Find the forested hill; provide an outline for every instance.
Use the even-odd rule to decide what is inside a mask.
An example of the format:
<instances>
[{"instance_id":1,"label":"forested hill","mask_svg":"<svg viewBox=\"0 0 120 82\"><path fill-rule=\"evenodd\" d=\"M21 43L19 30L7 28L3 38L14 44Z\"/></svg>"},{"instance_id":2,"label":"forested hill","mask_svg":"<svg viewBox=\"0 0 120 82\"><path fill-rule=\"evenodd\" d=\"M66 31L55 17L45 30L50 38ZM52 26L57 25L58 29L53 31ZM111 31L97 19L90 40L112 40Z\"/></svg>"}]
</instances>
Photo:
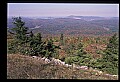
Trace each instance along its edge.
<instances>
[{"instance_id":1,"label":"forested hill","mask_svg":"<svg viewBox=\"0 0 120 82\"><path fill-rule=\"evenodd\" d=\"M58 36L54 36L48 35L47 37L43 37L43 34L39 33L34 34L32 31L28 32L29 28L25 27L25 22L21 20L23 19L21 17L17 17L13 18L13 23L16 27L12 29L8 29L7 38L7 78L10 79L20 78L20 79L24 78L25 79L57 79L99 79L107 79L114 80L118 79L118 73L119 47L119 37L116 32L114 35L105 37L89 37L79 36L79 37L74 35L74 37L72 36L66 36L65 34L61 34ZM85 32L87 33L91 32L91 28ZM49 20L55 20L54 18L50 18ZM68 17L69 20L74 19ZM108 30L109 29L104 27L104 29ZM61 20L66 18L59 18ZM85 20L83 20L83 24ZM39 29L39 25L37 28ZM50 28L49 26L46 28ZM68 30L64 31L67 32L67 31ZM75 29L70 29L73 30Z\"/></svg>"},{"instance_id":2,"label":"forested hill","mask_svg":"<svg viewBox=\"0 0 120 82\"><path fill-rule=\"evenodd\" d=\"M80 34L97 35L109 34L119 31L119 18L117 17L106 18L104 17L86 16L67 16L69 17L53 18L55 17L40 18L36 18L22 17L23 20L26 24L25 25L33 30L34 33L39 32L41 32L43 34L58 34L62 33L71 35L74 34ZM12 18L8 18L7 23L7 27L10 28L14 27L12 23Z\"/></svg>"}]
</instances>

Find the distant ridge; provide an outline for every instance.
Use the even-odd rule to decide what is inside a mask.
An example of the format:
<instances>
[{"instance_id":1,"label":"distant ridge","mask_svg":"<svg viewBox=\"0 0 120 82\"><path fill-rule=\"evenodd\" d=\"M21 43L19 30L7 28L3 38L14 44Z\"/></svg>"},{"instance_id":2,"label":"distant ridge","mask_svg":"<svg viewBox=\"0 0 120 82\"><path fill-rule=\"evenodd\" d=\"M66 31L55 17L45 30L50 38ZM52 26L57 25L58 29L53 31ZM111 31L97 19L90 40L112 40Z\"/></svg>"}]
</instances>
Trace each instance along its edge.
<instances>
[{"instance_id":1,"label":"distant ridge","mask_svg":"<svg viewBox=\"0 0 120 82\"><path fill-rule=\"evenodd\" d=\"M25 27L26 25L27 27L32 29L35 32L33 33L40 32L43 34L58 34L62 33L70 35L73 34L81 34L96 35L113 34L111 33L118 32L119 30L119 18L117 17L107 17L91 16L79 16L69 15L71 16L61 17L35 17L37 18L33 17L34 18L30 17L22 17L22 19L25 23ZM10 28L14 27L14 25L12 23L12 18L8 18L7 21L7 27ZM36 26L40 26L38 27L36 29ZM107 31L106 29L107 27Z\"/></svg>"}]
</instances>

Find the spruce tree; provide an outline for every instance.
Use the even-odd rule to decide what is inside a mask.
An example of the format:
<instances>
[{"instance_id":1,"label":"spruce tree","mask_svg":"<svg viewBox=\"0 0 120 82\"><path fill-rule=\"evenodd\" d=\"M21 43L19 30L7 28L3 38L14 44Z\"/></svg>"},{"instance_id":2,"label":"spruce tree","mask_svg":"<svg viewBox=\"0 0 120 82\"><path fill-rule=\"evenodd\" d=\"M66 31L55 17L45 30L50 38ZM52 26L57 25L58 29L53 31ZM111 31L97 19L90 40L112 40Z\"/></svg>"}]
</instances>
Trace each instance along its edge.
<instances>
[{"instance_id":1,"label":"spruce tree","mask_svg":"<svg viewBox=\"0 0 120 82\"><path fill-rule=\"evenodd\" d=\"M13 24L16 26L14 27L13 28L9 30L9 33L13 34L15 37L14 36L14 40L11 45L10 42L8 46L8 51L12 52L13 50L15 54L15 52L17 52L22 53L20 52L24 52L24 48L25 48L27 44L28 38L26 34L27 34L28 28L24 26L25 24L26 23L22 21L21 17L13 17L15 18L11 18L13 19ZM13 47L15 48L10 48Z\"/></svg>"},{"instance_id":2,"label":"spruce tree","mask_svg":"<svg viewBox=\"0 0 120 82\"><path fill-rule=\"evenodd\" d=\"M53 41L50 37L50 39L47 43L46 47L45 48L46 52L45 56L50 59L53 57L57 56L59 54L56 53L56 49L60 49L60 47L53 44Z\"/></svg>"},{"instance_id":3,"label":"spruce tree","mask_svg":"<svg viewBox=\"0 0 120 82\"><path fill-rule=\"evenodd\" d=\"M61 34L60 39L60 44L63 45L64 45L64 43L63 38L64 38L63 34Z\"/></svg>"},{"instance_id":4,"label":"spruce tree","mask_svg":"<svg viewBox=\"0 0 120 82\"><path fill-rule=\"evenodd\" d=\"M30 34L29 42L31 51L30 49L31 52L30 53L31 55L42 56L43 56L45 52L44 47L45 49L45 42L42 41L42 38L41 33L37 33L36 37L35 35L33 35L32 31Z\"/></svg>"},{"instance_id":5,"label":"spruce tree","mask_svg":"<svg viewBox=\"0 0 120 82\"><path fill-rule=\"evenodd\" d=\"M21 17L16 17L11 19L13 19L13 24L16 26L10 30L13 31L14 35L15 33L15 39L21 44L25 43L27 40L27 36L26 36L28 29L29 28L24 26L25 24L26 23L22 21Z\"/></svg>"},{"instance_id":6,"label":"spruce tree","mask_svg":"<svg viewBox=\"0 0 120 82\"><path fill-rule=\"evenodd\" d=\"M29 55L44 56L49 57L47 58L54 57L56 54L56 49L61 47L58 46L56 46L53 44L53 40L51 38L46 45L46 42L43 42L42 39L41 33L39 33L36 35L34 35L32 31L30 32L28 32L29 29L23 25L25 25L25 22L22 21L21 17L16 17L14 18L13 19L13 24L16 26L9 31L10 33L15 35L15 38L13 42L12 40L12 42L8 44L8 51L11 53L20 53Z\"/></svg>"},{"instance_id":7,"label":"spruce tree","mask_svg":"<svg viewBox=\"0 0 120 82\"><path fill-rule=\"evenodd\" d=\"M81 42L78 44L78 54L77 52L78 56L80 56L81 57L87 54L84 50L83 45Z\"/></svg>"},{"instance_id":8,"label":"spruce tree","mask_svg":"<svg viewBox=\"0 0 120 82\"><path fill-rule=\"evenodd\" d=\"M104 50L105 53L103 55L103 61L102 59L103 62L102 68L103 67L102 69L104 69L108 72L114 74L118 74L118 62L119 48L119 39L118 41L119 37L118 39L117 34L114 34L109 40L109 44L108 42L107 47L105 51Z\"/></svg>"}]
</instances>

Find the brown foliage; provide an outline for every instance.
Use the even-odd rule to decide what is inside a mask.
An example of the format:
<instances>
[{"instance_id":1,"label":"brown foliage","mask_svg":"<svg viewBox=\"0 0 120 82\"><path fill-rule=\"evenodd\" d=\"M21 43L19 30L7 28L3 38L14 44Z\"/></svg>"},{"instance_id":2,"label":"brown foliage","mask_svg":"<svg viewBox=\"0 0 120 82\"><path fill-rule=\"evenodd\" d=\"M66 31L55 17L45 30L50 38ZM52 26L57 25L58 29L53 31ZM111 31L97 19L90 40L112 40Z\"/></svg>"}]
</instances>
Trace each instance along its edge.
<instances>
[{"instance_id":1,"label":"brown foliage","mask_svg":"<svg viewBox=\"0 0 120 82\"><path fill-rule=\"evenodd\" d=\"M95 75L95 73L93 71L89 70L79 70L66 67L52 64L53 63L45 64L42 60L30 57L31 56L27 56L16 54L8 54L7 57L7 79L86 79L101 80L101 79L104 80L104 79L107 80L115 80L119 79L115 77L110 77L103 75Z\"/></svg>"}]
</instances>

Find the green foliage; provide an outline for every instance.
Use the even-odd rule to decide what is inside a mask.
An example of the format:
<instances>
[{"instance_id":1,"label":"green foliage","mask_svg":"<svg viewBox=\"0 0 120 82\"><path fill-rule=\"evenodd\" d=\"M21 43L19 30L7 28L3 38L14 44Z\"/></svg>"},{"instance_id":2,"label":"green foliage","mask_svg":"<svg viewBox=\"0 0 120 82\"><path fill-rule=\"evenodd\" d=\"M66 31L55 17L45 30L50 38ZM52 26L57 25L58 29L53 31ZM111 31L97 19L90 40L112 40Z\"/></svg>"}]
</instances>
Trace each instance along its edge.
<instances>
[{"instance_id":1,"label":"green foliage","mask_svg":"<svg viewBox=\"0 0 120 82\"><path fill-rule=\"evenodd\" d=\"M77 47L77 51L76 55L72 55L72 57L69 57L65 58L65 62L69 64L76 63L74 64L83 65L87 65L88 67L89 63L89 60L90 62L91 58L90 54L88 54L84 51L83 44L80 42ZM73 48L75 48L74 46Z\"/></svg>"},{"instance_id":2,"label":"green foliage","mask_svg":"<svg viewBox=\"0 0 120 82\"><path fill-rule=\"evenodd\" d=\"M65 63L72 64L73 63L77 63L79 60L79 56L75 56L73 57L69 57L65 58Z\"/></svg>"},{"instance_id":3,"label":"green foliage","mask_svg":"<svg viewBox=\"0 0 120 82\"><path fill-rule=\"evenodd\" d=\"M60 44L63 45L64 45L64 39L62 38L64 38L63 34L61 34L60 39Z\"/></svg>"},{"instance_id":4,"label":"green foliage","mask_svg":"<svg viewBox=\"0 0 120 82\"><path fill-rule=\"evenodd\" d=\"M96 50L96 53L99 54L104 54L104 51L102 50Z\"/></svg>"},{"instance_id":5,"label":"green foliage","mask_svg":"<svg viewBox=\"0 0 120 82\"><path fill-rule=\"evenodd\" d=\"M11 30L15 33L16 37L15 35L16 39L18 39L21 44L25 41L26 41L27 37L26 34L28 30L28 28L23 25L25 25L25 21L24 23L21 19L21 17L17 17L13 18L13 23L15 26L16 27Z\"/></svg>"},{"instance_id":6,"label":"green foliage","mask_svg":"<svg viewBox=\"0 0 120 82\"><path fill-rule=\"evenodd\" d=\"M108 61L109 62L111 63L106 66L108 68L112 68L110 69L113 70L116 75L118 71L117 72L118 66L118 54L119 56L118 51L119 48L119 44L118 40L119 42L117 35L118 34L114 34L110 39L108 45L107 44L107 49L105 51L106 54L104 55L103 59ZM110 72L113 73L112 71ZM106 65L106 64L105 63L105 65ZM109 66L110 66L111 67L109 67ZM108 69L108 71L109 71L109 70Z\"/></svg>"},{"instance_id":7,"label":"green foliage","mask_svg":"<svg viewBox=\"0 0 120 82\"><path fill-rule=\"evenodd\" d=\"M7 52L11 54L13 53L17 53L17 46L15 41L11 41L13 42L9 42L7 45Z\"/></svg>"},{"instance_id":8,"label":"green foliage","mask_svg":"<svg viewBox=\"0 0 120 82\"><path fill-rule=\"evenodd\" d=\"M100 39L100 37L96 37L98 38L94 38L96 39L96 43L99 43Z\"/></svg>"},{"instance_id":9,"label":"green foliage","mask_svg":"<svg viewBox=\"0 0 120 82\"><path fill-rule=\"evenodd\" d=\"M118 54L119 44L119 37L118 39L117 34L114 34L110 39L108 45L107 46L107 50L111 52L111 53Z\"/></svg>"},{"instance_id":10,"label":"green foliage","mask_svg":"<svg viewBox=\"0 0 120 82\"><path fill-rule=\"evenodd\" d=\"M37 55L35 56L41 55L42 56L45 51L43 50L44 48L45 42L42 41L41 33L38 33L36 36L32 35L32 32L31 33L32 36L29 38L29 43L31 51L31 55Z\"/></svg>"},{"instance_id":11,"label":"green foliage","mask_svg":"<svg viewBox=\"0 0 120 82\"><path fill-rule=\"evenodd\" d=\"M13 53L17 53L24 52L24 49L26 45L27 40L28 42L28 37L26 36L28 29L28 28L24 26L25 24L26 23L21 20L21 17L16 17L14 18L13 19L13 23L15 26L15 27L11 29L11 33L9 30L10 33L14 34L14 36L15 36L13 41L11 44L9 41L8 46L8 54L9 52Z\"/></svg>"},{"instance_id":12,"label":"green foliage","mask_svg":"<svg viewBox=\"0 0 120 82\"><path fill-rule=\"evenodd\" d=\"M91 59L91 57L86 57L86 58L78 56L74 56L70 57L66 57L65 59L65 62L69 64L74 64L72 63L79 65L85 65L89 66L89 62ZM87 54L86 56L88 56Z\"/></svg>"},{"instance_id":13,"label":"green foliage","mask_svg":"<svg viewBox=\"0 0 120 82\"><path fill-rule=\"evenodd\" d=\"M60 49L60 47L53 44L53 40L51 39L50 39L45 47L46 53L45 51L45 56L49 58L53 57L57 57L55 56L58 55L56 49Z\"/></svg>"},{"instance_id":14,"label":"green foliage","mask_svg":"<svg viewBox=\"0 0 120 82\"><path fill-rule=\"evenodd\" d=\"M88 54L84 51L83 44L81 42L78 44L78 48L77 46L78 50L77 55L81 57L84 57L86 55L84 54Z\"/></svg>"},{"instance_id":15,"label":"green foliage","mask_svg":"<svg viewBox=\"0 0 120 82\"><path fill-rule=\"evenodd\" d=\"M13 23L15 26L16 27L10 30L13 32L9 32L15 35L15 38L13 42L9 43L8 44L8 53L20 53L26 55L33 55L40 56L44 56L49 57L47 58L53 57L57 55L56 53L56 49L61 47L53 45L53 42L51 38L47 43L42 41L42 38L41 33L37 33L35 36L31 30L31 32L27 32L29 29L23 25L25 25L25 21L24 23L21 19L21 17L16 17L14 18L13 19Z\"/></svg>"},{"instance_id":16,"label":"green foliage","mask_svg":"<svg viewBox=\"0 0 120 82\"><path fill-rule=\"evenodd\" d=\"M84 48L83 47L83 44L81 42L79 43L77 48L80 49Z\"/></svg>"},{"instance_id":17,"label":"green foliage","mask_svg":"<svg viewBox=\"0 0 120 82\"><path fill-rule=\"evenodd\" d=\"M104 50L102 56L103 54L103 58L102 58L96 61L98 61L98 62L96 66L98 68L111 74L118 74L118 51L119 47L118 43L119 45L118 40L117 34L114 34L109 40L109 44L108 42L106 50Z\"/></svg>"},{"instance_id":18,"label":"green foliage","mask_svg":"<svg viewBox=\"0 0 120 82\"><path fill-rule=\"evenodd\" d=\"M95 68L97 68L103 71L107 71L109 73L114 74L118 74L118 62L119 42L118 44L119 38L118 39L117 34L115 34L110 38L108 43L107 46L106 50L102 51L103 50L97 50L96 53L98 54L102 54L103 56L102 58L98 59L93 59L90 54L86 53L84 50L85 45L88 45L94 42L91 41L95 41L92 39L95 39L96 43L107 43L102 41L105 41L103 40L102 39L98 37L99 38L89 38L89 40L82 43L81 40L83 39L82 37L78 37L78 43L74 43L70 38L71 42L67 41L69 43L64 43L64 38L63 34L61 34L60 39L60 43L63 47L63 48L68 55L69 53L68 57L65 57L65 62L69 64L73 64L74 63L80 65L84 65L89 66ZM32 31L30 32L28 32L29 29L23 25L26 23L21 20L21 17L15 17L17 18L13 18L13 23L15 26L15 28L11 29L14 35L15 36L13 41L9 41L8 44L8 53L21 53L25 55L29 55L44 56L48 58L55 57L59 56L58 55L58 51L56 50L61 48L60 47L53 44L53 40L54 41L58 42L59 40L58 38L54 39L56 38L52 39L53 38L46 40L48 41L43 41L42 38L41 33L37 33L35 36ZM73 37L72 39L74 39Z\"/></svg>"}]
</instances>

